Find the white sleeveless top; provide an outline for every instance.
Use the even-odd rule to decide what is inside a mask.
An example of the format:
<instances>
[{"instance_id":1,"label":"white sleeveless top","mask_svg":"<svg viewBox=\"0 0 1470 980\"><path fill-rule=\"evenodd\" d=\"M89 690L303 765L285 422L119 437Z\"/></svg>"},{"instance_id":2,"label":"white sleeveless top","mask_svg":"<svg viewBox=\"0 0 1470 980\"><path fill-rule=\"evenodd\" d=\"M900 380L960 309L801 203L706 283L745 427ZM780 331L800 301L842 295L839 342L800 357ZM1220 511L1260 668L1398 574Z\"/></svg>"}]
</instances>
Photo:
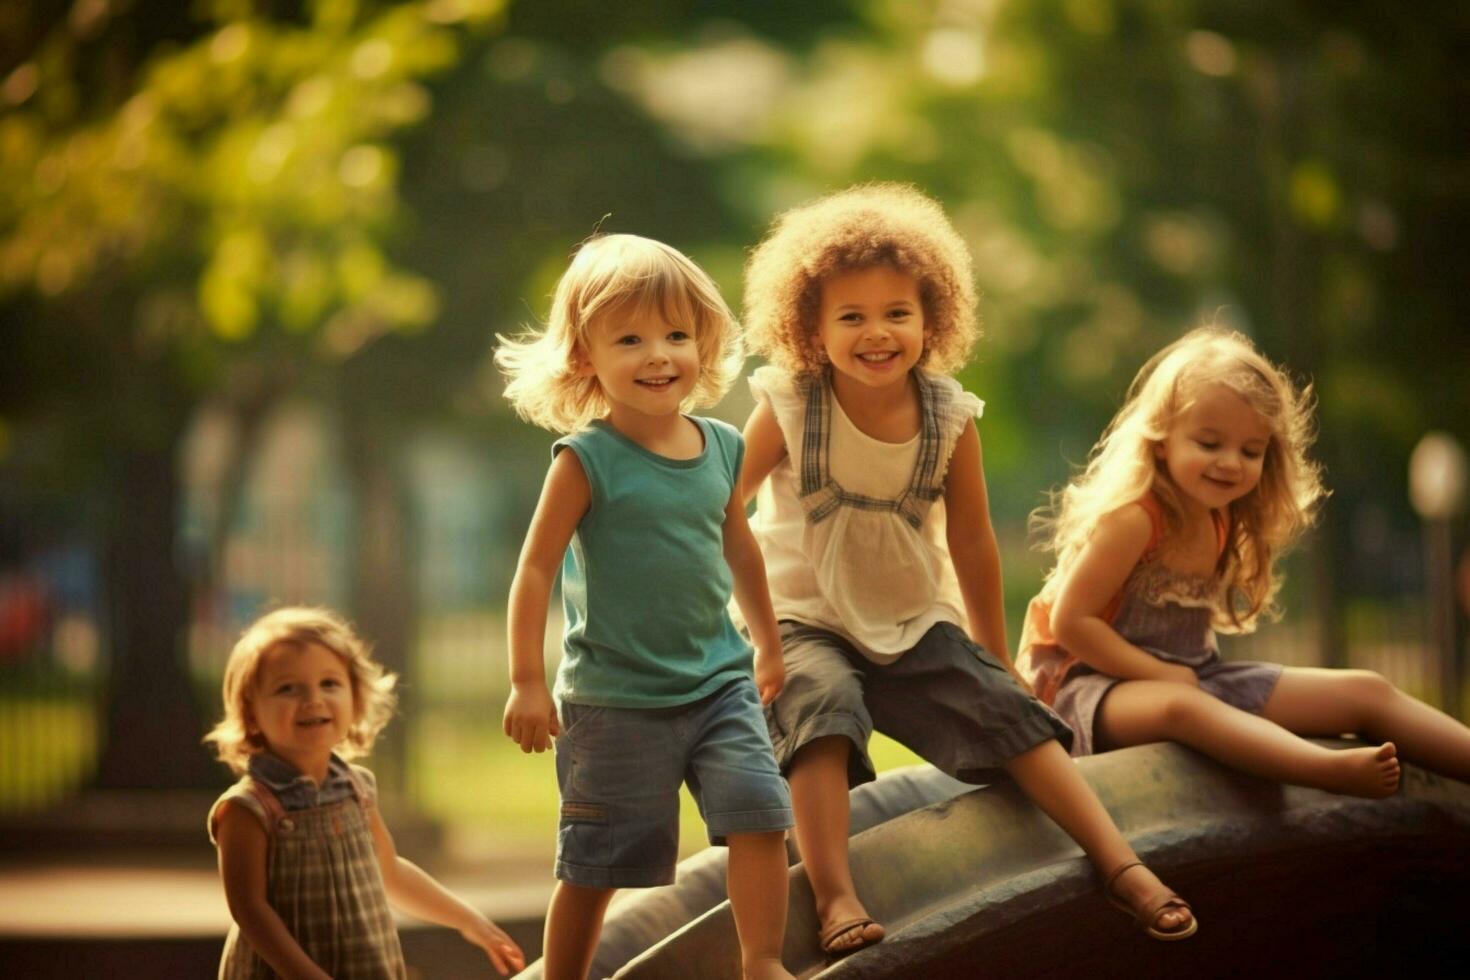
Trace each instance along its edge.
<instances>
[{"instance_id":1,"label":"white sleeveless top","mask_svg":"<svg viewBox=\"0 0 1470 980\"><path fill-rule=\"evenodd\" d=\"M921 402L921 431L903 444L881 442L861 432L846 416L832 393L827 378L795 379L771 366L758 369L749 380L755 397L770 402L788 452L759 490L752 527L763 552L776 617L821 627L845 637L872 662L893 663L939 621L965 625L964 603L947 549L943 495L949 461L961 433L983 410L983 403L950 378L916 370Z\"/></svg>"}]
</instances>

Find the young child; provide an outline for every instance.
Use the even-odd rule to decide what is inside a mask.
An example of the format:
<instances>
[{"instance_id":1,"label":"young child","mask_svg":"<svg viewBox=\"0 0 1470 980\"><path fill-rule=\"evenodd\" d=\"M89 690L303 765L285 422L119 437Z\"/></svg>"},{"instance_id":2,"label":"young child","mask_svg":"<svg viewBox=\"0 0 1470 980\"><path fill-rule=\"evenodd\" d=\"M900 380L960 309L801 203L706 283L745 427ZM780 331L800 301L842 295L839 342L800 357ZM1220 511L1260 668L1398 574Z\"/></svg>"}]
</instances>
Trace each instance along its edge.
<instances>
[{"instance_id":1,"label":"young child","mask_svg":"<svg viewBox=\"0 0 1470 980\"><path fill-rule=\"evenodd\" d=\"M496 359L509 376L506 395L525 419L567 435L554 443L552 463L520 557L510 596L509 627L512 690L504 715L504 731L526 751L544 751L554 735L561 804L555 890L546 922L545 961L548 980L582 980L594 953L605 909L614 889L672 883L677 852L678 787L687 780L715 845L728 842L730 898L747 978L790 977L780 963L787 895L784 831L792 825L789 794L775 764L761 709L783 685L780 648L762 562L737 491L744 449L738 430L721 422L683 414L682 408L718 401L739 366L739 334L714 282L687 257L660 242L621 233L594 238L581 247L556 289L548 327L519 342L504 341ZM550 591L560 564L567 624L554 704L544 679L543 640ZM750 626L755 659L726 612L732 590Z\"/></svg>"},{"instance_id":2,"label":"young child","mask_svg":"<svg viewBox=\"0 0 1470 980\"><path fill-rule=\"evenodd\" d=\"M1264 663L1222 662L1213 631L1248 632L1260 616L1273 611L1279 556L1312 521L1323 494L1319 470L1305 455L1312 438L1310 391L1300 391L1239 334L1202 327L1153 356L1134 379L1123 407L1107 428L1082 473L1036 516L1058 561L1029 609L1018 662L1035 689L1075 729L1074 755L1160 740L1176 740L1241 770L1268 778L1368 798L1393 794L1399 782L1399 756L1460 780L1470 780L1470 730L1367 671L1286 668ZM1379 744L1336 752L1298 737L1348 733L1362 733Z\"/></svg>"},{"instance_id":3,"label":"young child","mask_svg":"<svg viewBox=\"0 0 1470 980\"><path fill-rule=\"evenodd\" d=\"M223 978L404 978L407 974L389 904L417 917L458 929L467 940L481 947L501 975L524 967L522 950L499 928L400 855L376 808L376 785L371 772L344 760L365 754L393 712L395 679L371 659L366 645L341 618L327 610L295 607L278 609L255 622L234 646L226 667L223 690L224 717L207 736L223 762L243 777L213 805L208 820L234 925L227 938L219 975Z\"/></svg>"},{"instance_id":4,"label":"young child","mask_svg":"<svg viewBox=\"0 0 1470 980\"><path fill-rule=\"evenodd\" d=\"M1080 843L1105 878L1105 887L1155 939L1182 939L1197 929L1188 905L1143 866L1067 755L1068 729L1016 681L1009 662L996 540L991 526L976 425L983 404L947 375L965 362L977 332L969 252L938 205L910 187L883 184L851 188L783 214L749 259L746 283L747 340L773 362L750 379L758 403L745 429L747 454L742 493L760 496L754 526L766 560L786 658L786 685L766 713L778 759L790 782L800 849L815 895L823 950L838 956L880 941L884 929L868 915L855 889L848 862L849 787L875 778L866 745L873 729L887 733L956 778L979 784L1007 772L1038 805Z\"/></svg>"}]
</instances>

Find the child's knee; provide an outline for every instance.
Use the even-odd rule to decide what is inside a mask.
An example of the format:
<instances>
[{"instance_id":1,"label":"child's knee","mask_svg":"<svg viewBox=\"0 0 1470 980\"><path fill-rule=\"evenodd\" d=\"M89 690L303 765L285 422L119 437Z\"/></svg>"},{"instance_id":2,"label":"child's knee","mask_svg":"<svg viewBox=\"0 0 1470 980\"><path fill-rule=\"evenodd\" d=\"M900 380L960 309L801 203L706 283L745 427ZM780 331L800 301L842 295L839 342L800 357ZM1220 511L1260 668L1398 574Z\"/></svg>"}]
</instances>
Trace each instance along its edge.
<instances>
[{"instance_id":1,"label":"child's knee","mask_svg":"<svg viewBox=\"0 0 1470 980\"><path fill-rule=\"evenodd\" d=\"M556 884L556 890L564 900L572 903L582 908L595 908L607 904L616 892L617 888L589 886L576 884L560 879Z\"/></svg>"},{"instance_id":2,"label":"child's knee","mask_svg":"<svg viewBox=\"0 0 1470 980\"><path fill-rule=\"evenodd\" d=\"M1167 735L1176 737L1179 733L1192 731L1209 716L1210 712L1217 710L1223 704L1205 691L1183 685L1168 685L1169 690L1160 695L1159 719Z\"/></svg>"},{"instance_id":3,"label":"child's knee","mask_svg":"<svg viewBox=\"0 0 1470 980\"><path fill-rule=\"evenodd\" d=\"M759 850L769 848L784 847L786 835L786 830L764 830L733 833L727 835L727 846L733 851Z\"/></svg>"},{"instance_id":4,"label":"child's knee","mask_svg":"<svg viewBox=\"0 0 1470 980\"><path fill-rule=\"evenodd\" d=\"M830 734L815 738L805 743L793 753L791 768L795 770L807 770L825 767L837 767L846 770L853 750L852 740L844 734Z\"/></svg>"},{"instance_id":5,"label":"child's knee","mask_svg":"<svg viewBox=\"0 0 1470 980\"><path fill-rule=\"evenodd\" d=\"M1360 722L1365 721L1372 712L1388 703L1396 693L1396 689L1383 675L1371 670L1354 669L1342 671L1338 677L1345 699L1361 713Z\"/></svg>"}]
</instances>

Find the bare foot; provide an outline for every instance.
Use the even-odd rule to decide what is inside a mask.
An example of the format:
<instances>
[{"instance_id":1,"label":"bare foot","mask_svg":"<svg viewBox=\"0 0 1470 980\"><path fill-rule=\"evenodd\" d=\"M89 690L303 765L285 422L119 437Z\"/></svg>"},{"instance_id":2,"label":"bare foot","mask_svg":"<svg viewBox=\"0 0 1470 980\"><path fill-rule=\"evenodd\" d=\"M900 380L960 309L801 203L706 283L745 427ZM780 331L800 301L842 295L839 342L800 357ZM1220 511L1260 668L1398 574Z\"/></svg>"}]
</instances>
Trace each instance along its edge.
<instances>
[{"instance_id":1,"label":"bare foot","mask_svg":"<svg viewBox=\"0 0 1470 980\"><path fill-rule=\"evenodd\" d=\"M1116 903L1137 915L1138 910L1173 894L1144 864L1135 863L1113 879L1108 887ZM1164 905L1146 926L1151 928L1156 938L1182 938L1194 932L1192 912L1186 907Z\"/></svg>"},{"instance_id":2,"label":"bare foot","mask_svg":"<svg viewBox=\"0 0 1470 980\"><path fill-rule=\"evenodd\" d=\"M779 959L756 959L743 965L743 980L794 980L793 974L786 970Z\"/></svg>"},{"instance_id":3,"label":"bare foot","mask_svg":"<svg viewBox=\"0 0 1470 980\"><path fill-rule=\"evenodd\" d=\"M840 956L879 942L884 938L885 930L881 925L871 919L856 895L851 895L837 900L825 909L819 909L819 944L824 952Z\"/></svg>"},{"instance_id":4,"label":"bare foot","mask_svg":"<svg viewBox=\"0 0 1470 980\"><path fill-rule=\"evenodd\" d=\"M1369 798L1383 798L1393 794L1397 789L1400 781L1400 764L1396 755L1396 748L1392 742L1386 742L1379 746L1333 751L1332 768L1323 784L1323 788L1339 793Z\"/></svg>"}]
</instances>

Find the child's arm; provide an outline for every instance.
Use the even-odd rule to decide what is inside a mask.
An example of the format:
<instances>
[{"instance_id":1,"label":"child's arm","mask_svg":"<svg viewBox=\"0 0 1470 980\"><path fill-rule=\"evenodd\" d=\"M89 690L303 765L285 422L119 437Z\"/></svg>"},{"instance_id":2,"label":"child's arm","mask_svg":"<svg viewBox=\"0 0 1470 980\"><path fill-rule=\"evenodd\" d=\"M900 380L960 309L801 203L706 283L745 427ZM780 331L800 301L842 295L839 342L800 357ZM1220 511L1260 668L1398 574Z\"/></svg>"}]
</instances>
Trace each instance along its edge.
<instances>
[{"instance_id":1,"label":"child's arm","mask_svg":"<svg viewBox=\"0 0 1470 980\"><path fill-rule=\"evenodd\" d=\"M591 493L589 482L574 451L564 450L553 459L521 552L509 596L508 626L512 691L504 712L503 731L526 752L547 750L551 738L559 733L559 725L545 677L544 648L547 612L555 576L576 527L590 505Z\"/></svg>"},{"instance_id":2,"label":"child's arm","mask_svg":"<svg viewBox=\"0 0 1470 980\"><path fill-rule=\"evenodd\" d=\"M1101 615L1143 555L1152 534L1151 518L1140 504L1130 504L1104 517L1062 583L1051 612L1051 628L1056 641L1086 664L1107 675L1127 679L1155 679L1197 685L1197 677L1192 669L1160 660L1124 640Z\"/></svg>"},{"instance_id":3,"label":"child's arm","mask_svg":"<svg viewBox=\"0 0 1470 980\"><path fill-rule=\"evenodd\" d=\"M970 423L959 438L951 459L945 490L947 544L965 604L971 638L995 656L1026 687L1011 662L1007 643L999 550L988 507L988 495L984 478L981 445L976 427Z\"/></svg>"},{"instance_id":4,"label":"child's arm","mask_svg":"<svg viewBox=\"0 0 1470 980\"><path fill-rule=\"evenodd\" d=\"M760 485L785 456L787 451L783 435L769 402L764 399L759 399L742 433L746 446L740 481L740 492L738 496L743 504L748 504L754 497Z\"/></svg>"},{"instance_id":5,"label":"child's arm","mask_svg":"<svg viewBox=\"0 0 1470 980\"><path fill-rule=\"evenodd\" d=\"M770 704L784 685L784 665L778 627L769 593L763 558L748 522L741 493L732 493L727 505L723 536L723 553L732 573L734 595L751 636L754 649L755 679L763 704Z\"/></svg>"},{"instance_id":6,"label":"child's arm","mask_svg":"<svg viewBox=\"0 0 1470 980\"><path fill-rule=\"evenodd\" d=\"M523 969L525 964L524 952L508 935L477 910L449 891L414 863L397 854L395 844L375 805L368 808L375 850L387 897L394 906L417 918L456 929L467 941L484 949L496 971L503 975Z\"/></svg>"},{"instance_id":7,"label":"child's arm","mask_svg":"<svg viewBox=\"0 0 1470 980\"><path fill-rule=\"evenodd\" d=\"M228 803L221 808L215 833L219 854L219 865L229 910L245 941L281 976L290 980L330 980L329 975L305 953L266 898L267 863L269 843L266 831L258 818L243 805Z\"/></svg>"}]
</instances>

